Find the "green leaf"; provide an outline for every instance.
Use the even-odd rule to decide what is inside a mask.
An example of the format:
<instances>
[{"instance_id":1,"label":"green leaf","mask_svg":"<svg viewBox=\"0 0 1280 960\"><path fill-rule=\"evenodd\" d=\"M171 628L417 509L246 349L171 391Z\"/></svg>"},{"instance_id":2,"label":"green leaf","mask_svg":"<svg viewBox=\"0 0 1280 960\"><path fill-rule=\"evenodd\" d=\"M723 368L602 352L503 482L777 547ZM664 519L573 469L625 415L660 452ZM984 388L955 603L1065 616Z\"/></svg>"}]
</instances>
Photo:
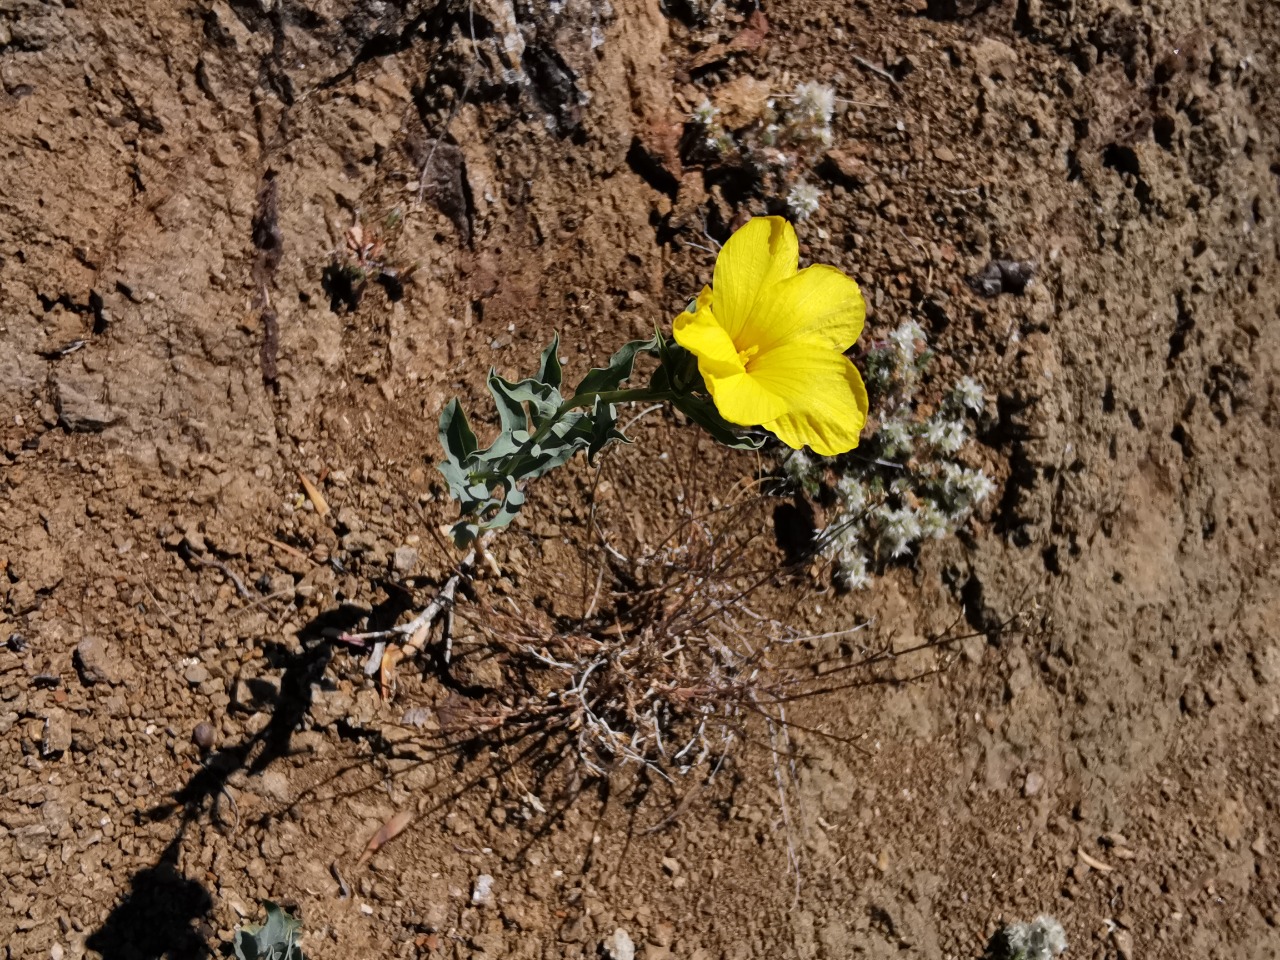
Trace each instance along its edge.
<instances>
[{"instance_id":1,"label":"green leaf","mask_svg":"<svg viewBox=\"0 0 1280 960\"><path fill-rule=\"evenodd\" d=\"M500 419L500 436L509 435L518 429L523 430L528 426L528 418L523 403L511 394L514 385L499 376L492 367L488 376L488 388L494 399Z\"/></svg>"},{"instance_id":2,"label":"green leaf","mask_svg":"<svg viewBox=\"0 0 1280 960\"><path fill-rule=\"evenodd\" d=\"M535 430L557 413L562 405L562 399L558 388L530 378L513 383L491 372L488 385L498 405L504 432L508 433L517 428L525 428L531 420ZM529 403L529 416L524 415L524 403ZM512 411L519 410L518 416Z\"/></svg>"},{"instance_id":3,"label":"green leaf","mask_svg":"<svg viewBox=\"0 0 1280 960\"><path fill-rule=\"evenodd\" d=\"M439 436L441 444L448 457L459 465L477 449L476 437L458 400L454 398L442 411L439 423Z\"/></svg>"},{"instance_id":4,"label":"green leaf","mask_svg":"<svg viewBox=\"0 0 1280 960\"><path fill-rule=\"evenodd\" d=\"M553 337L551 344L544 350L541 356L539 371L537 379L542 383L558 390L562 383L563 373L558 354L558 332Z\"/></svg>"},{"instance_id":5,"label":"green leaf","mask_svg":"<svg viewBox=\"0 0 1280 960\"><path fill-rule=\"evenodd\" d=\"M597 396L592 418L592 431L587 453L589 462L594 463L596 456L612 442L630 443L631 441L622 433L616 429L616 409L614 405L605 403Z\"/></svg>"},{"instance_id":6,"label":"green leaf","mask_svg":"<svg viewBox=\"0 0 1280 960\"><path fill-rule=\"evenodd\" d=\"M659 337L654 337L649 340L628 342L613 355L607 367L595 368L588 372L575 390L574 398L584 394L618 390L623 382L631 376L636 356L640 353L653 353L659 348Z\"/></svg>"},{"instance_id":7,"label":"green leaf","mask_svg":"<svg viewBox=\"0 0 1280 960\"><path fill-rule=\"evenodd\" d=\"M232 946L238 960L305 960L298 942L302 928L301 922L271 901L263 901L267 912L267 922L260 926L246 925L236 930Z\"/></svg>"},{"instance_id":8,"label":"green leaf","mask_svg":"<svg viewBox=\"0 0 1280 960\"><path fill-rule=\"evenodd\" d=\"M762 436L753 436L740 433L741 427L731 424L722 417L715 408L711 400L690 394L677 398L673 403L696 423L704 429L718 442L735 449L752 451L757 450L762 446L766 438Z\"/></svg>"}]
</instances>

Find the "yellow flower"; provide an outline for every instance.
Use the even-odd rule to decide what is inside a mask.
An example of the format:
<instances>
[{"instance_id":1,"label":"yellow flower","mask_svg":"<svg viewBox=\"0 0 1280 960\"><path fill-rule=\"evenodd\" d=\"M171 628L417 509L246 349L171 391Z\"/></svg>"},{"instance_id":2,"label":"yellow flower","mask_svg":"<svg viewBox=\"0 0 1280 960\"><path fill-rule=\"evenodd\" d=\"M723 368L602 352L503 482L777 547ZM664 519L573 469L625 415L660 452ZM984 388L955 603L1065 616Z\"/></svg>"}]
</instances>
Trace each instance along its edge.
<instances>
[{"instance_id":1,"label":"yellow flower","mask_svg":"<svg viewBox=\"0 0 1280 960\"><path fill-rule=\"evenodd\" d=\"M717 257L712 287L704 288L692 308L674 319L673 338L697 358L698 368L720 415L733 424L764 427L795 450L807 445L820 455L832 456L856 448L868 411L867 393L859 372L843 353L855 342L863 327L866 307L857 284L834 267L815 264L798 271L798 243L793 227L780 217L754 218L731 236Z\"/></svg>"}]
</instances>

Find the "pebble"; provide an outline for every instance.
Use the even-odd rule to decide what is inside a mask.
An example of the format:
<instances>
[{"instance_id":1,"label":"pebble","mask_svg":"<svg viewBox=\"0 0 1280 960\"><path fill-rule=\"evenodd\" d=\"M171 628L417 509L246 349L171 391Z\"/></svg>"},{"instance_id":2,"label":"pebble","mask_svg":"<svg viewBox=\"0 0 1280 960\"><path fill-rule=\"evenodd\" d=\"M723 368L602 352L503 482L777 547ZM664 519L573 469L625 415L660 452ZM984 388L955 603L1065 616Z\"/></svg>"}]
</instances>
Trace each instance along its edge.
<instances>
[{"instance_id":1,"label":"pebble","mask_svg":"<svg viewBox=\"0 0 1280 960\"><path fill-rule=\"evenodd\" d=\"M283 802L289 800L291 796L291 790L288 776L279 770L268 770L261 775L261 792L272 799Z\"/></svg>"},{"instance_id":2,"label":"pebble","mask_svg":"<svg viewBox=\"0 0 1280 960\"><path fill-rule=\"evenodd\" d=\"M41 755L46 758L55 758L63 754L70 749L72 738L72 732L70 716L66 711L58 708L49 711L45 719L41 740Z\"/></svg>"},{"instance_id":3,"label":"pebble","mask_svg":"<svg viewBox=\"0 0 1280 960\"><path fill-rule=\"evenodd\" d=\"M418 551L408 546L402 546L395 549L393 556L393 565L396 572L402 574L408 574L412 572L418 563Z\"/></svg>"},{"instance_id":4,"label":"pebble","mask_svg":"<svg viewBox=\"0 0 1280 960\"><path fill-rule=\"evenodd\" d=\"M494 880L492 876L485 874L481 874L476 879L473 886L471 901L474 906L492 906L494 901L492 888Z\"/></svg>"},{"instance_id":5,"label":"pebble","mask_svg":"<svg viewBox=\"0 0 1280 960\"><path fill-rule=\"evenodd\" d=\"M209 677L208 669L202 664L197 663L187 668L184 674L184 678L191 686L197 686L206 681Z\"/></svg>"},{"instance_id":6,"label":"pebble","mask_svg":"<svg viewBox=\"0 0 1280 960\"><path fill-rule=\"evenodd\" d=\"M613 960L635 960L636 949L633 939L625 929L620 927L602 941L601 948L605 955Z\"/></svg>"},{"instance_id":7,"label":"pebble","mask_svg":"<svg viewBox=\"0 0 1280 960\"><path fill-rule=\"evenodd\" d=\"M216 731L212 724L205 722L200 722L194 729L192 735L193 742L203 751L208 751L213 747L216 741Z\"/></svg>"},{"instance_id":8,"label":"pebble","mask_svg":"<svg viewBox=\"0 0 1280 960\"><path fill-rule=\"evenodd\" d=\"M671 876L676 876L680 871L680 865L678 861L671 857L664 857L661 862L662 868Z\"/></svg>"},{"instance_id":9,"label":"pebble","mask_svg":"<svg viewBox=\"0 0 1280 960\"><path fill-rule=\"evenodd\" d=\"M112 660L110 646L107 640L93 635L85 635L76 646L74 653L74 664L84 684L90 686L99 683L114 684L118 682L118 673Z\"/></svg>"},{"instance_id":10,"label":"pebble","mask_svg":"<svg viewBox=\"0 0 1280 960\"><path fill-rule=\"evenodd\" d=\"M1023 795L1028 798L1036 796L1041 790L1044 784L1044 779L1042 775L1037 772L1033 771L1027 774L1023 786Z\"/></svg>"}]
</instances>

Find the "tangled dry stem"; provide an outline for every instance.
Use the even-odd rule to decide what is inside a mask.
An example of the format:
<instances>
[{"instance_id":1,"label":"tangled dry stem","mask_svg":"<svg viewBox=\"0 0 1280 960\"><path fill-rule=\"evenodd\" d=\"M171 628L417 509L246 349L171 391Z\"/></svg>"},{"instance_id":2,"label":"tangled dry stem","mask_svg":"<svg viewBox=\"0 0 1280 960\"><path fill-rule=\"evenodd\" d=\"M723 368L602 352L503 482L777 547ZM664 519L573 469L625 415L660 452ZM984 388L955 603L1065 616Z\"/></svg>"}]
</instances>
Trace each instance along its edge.
<instances>
[{"instance_id":1,"label":"tangled dry stem","mask_svg":"<svg viewBox=\"0 0 1280 960\"><path fill-rule=\"evenodd\" d=\"M633 558L614 545L599 524L597 562L584 578L582 614L560 620L509 595L457 606L459 663L470 657L495 657L504 677L498 697L452 714L444 735L537 730L563 739L581 770L600 777L626 767L642 769L668 782L697 770L712 780L726 757L762 724L779 780L789 779L792 750L788 730L799 729L786 713L791 702L887 679L887 668L900 654L959 640L951 631L908 651L873 645L865 624L816 636L794 629L784 621L807 598L794 581L798 570L780 563L774 547L757 542L772 537L768 516L774 499L755 492L729 506L684 521L657 547ZM421 647L429 628L451 604L460 580L475 567L470 555L425 612L397 631L413 637L404 649ZM777 617L757 613L752 600L771 590L770 607L787 595L793 607Z\"/></svg>"}]
</instances>

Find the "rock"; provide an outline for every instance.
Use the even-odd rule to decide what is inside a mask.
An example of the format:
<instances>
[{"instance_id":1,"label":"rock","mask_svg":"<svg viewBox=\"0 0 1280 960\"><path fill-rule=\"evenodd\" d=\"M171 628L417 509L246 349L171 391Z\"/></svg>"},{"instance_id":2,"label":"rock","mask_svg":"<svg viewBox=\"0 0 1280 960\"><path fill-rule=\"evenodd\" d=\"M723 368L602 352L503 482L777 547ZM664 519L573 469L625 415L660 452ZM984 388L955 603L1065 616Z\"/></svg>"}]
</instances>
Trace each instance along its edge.
<instances>
[{"instance_id":1,"label":"rock","mask_svg":"<svg viewBox=\"0 0 1280 960\"><path fill-rule=\"evenodd\" d=\"M43 859L51 839L48 828L42 824L31 824L13 829L10 834L16 851L22 860L31 861Z\"/></svg>"},{"instance_id":2,"label":"rock","mask_svg":"<svg viewBox=\"0 0 1280 960\"><path fill-rule=\"evenodd\" d=\"M313 725L317 728L325 728L350 716L354 706L353 697L339 690L323 690L313 685L313 696L309 711Z\"/></svg>"},{"instance_id":3,"label":"rock","mask_svg":"<svg viewBox=\"0 0 1280 960\"><path fill-rule=\"evenodd\" d=\"M1134 943L1132 934L1128 931L1124 930L1115 930L1112 935L1118 953L1121 960L1133 960L1134 956Z\"/></svg>"},{"instance_id":4,"label":"rock","mask_svg":"<svg viewBox=\"0 0 1280 960\"><path fill-rule=\"evenodd\" d=\"M247 678L240 677L233 686L231 697L232 701L238 708L251 709L267 706L273 706L280 700L280 682L278 678L267 676Z\"/></svg>"},{"instance_id":5,"label":"rock","mask_svg":"<svg viewBox=\"0 0 1280 960\"><path fill-rule=\"evenodd\" d=\"M68 430L74 432L100 432L120 419L119 414L96 397L105 391L105 385L63 376L55 379L53 384L56 410L60 423Z\"/></svg>"},{"instance_id":6,"label":"rock","mask_svg":"<svg viewBox=\"0 0 1280 960\"><path fill-rule=\"evenodd\" d=\"M216 731L212 724L205 722L201 722L194 728L192 736L193 742L198 746L201 751L207 751L213 748L216 741Z\"/></svg>"},{"instance_id":7,"label":"rock","mask_svg":"<svg viewBox=\"0 0 1280 960\"><path fill-rule=\"evenodd\" d=\"M676 876L680 871L680 865L678 861L671 857L663 857L661 863L662 867L667 874L671 876Z\"/></svg>"},{"instance_id":8,"label":"rock","mask_svg":"<svg viewBox=\"0 0 1280 960\"><path fill-rule=\"evenodd\" d=\"M418 552L414 548L407 546L401 546L396 548L393 554L393 567L396 572L402 574L408 574L412 572L418 563Z\"/></svg>"},{"instance_id":9,"label":"rock","mask_svg":"<svg viewBox=\"0 0 1280 960\"><path fill-rule=\"evenodd\" d=\"M862 158L851 151L838 149L832 149L826 153L822 171L829 179L853 185L859 185L866 182L868 178L868 167Z\"/></svg>"},{"instance_id":10,"label":"rock","mask_svg":"<svg viewBox=\"0 0 1280 960\"><path fill-rule=\"evenodd\" d=\"M121 681L121 675L118 666L112 658L110 644L105 639L92 635L85 635L76 646L73 657L74 664L83 684L89 686L99 683L115 685Z\"/></svg>"},{"instance_id":11,"label":"rock","mask_svg":"<svg viewBox=\"0 0 1280 960\"><path fill-rule=\"evenodd\" d=\"M281 771L273 770L268 770L261 775L260 793L279 802L288 801L291 797L291 789L288 776Z\"/></svg>"},{"instance_id":12,"label":"rock","mask_svg":"<svg viewBox=\"0 0 1280 960\"><path fill-rule=\"evenodd\" d=\"M57 707L48 712L45 719L40 743L41 755L46 758L55 759L61 756L71 747L72 737L72 732L70 715L64 710Z\"/></svg>"},{"instance_id":13,"label":"rock","mask_svg":"<svg viewBox=\"0 0 1280 960\"><path fill-rule=\"evenodd\" d=\"M981 272L969 278L969 285L982 296L990 298L1005 293L1022 294L1034 278L1036 270L1036 262L1029 260L1008 260L996 259L988 262Z\"/></svg>"},{"instance_id":14,"label":"rock","mask_svg":"<svg viewBox=\"0 0 1280 960\"><path fill-rule=\"evenodd\" d=\"M628 932L620 927L602 941L601 948L605 955L612 960L634 960L636 952L635 944Z\"/></svg>"},{"instance_id":15,"label":"rock","mask_svg":"<svg viewBox=\"0 0 1280 960\"><path fill-rule=\"evenodd\" d=\"M471 898L472 905L490 907L494 904L493 885L493 877L487 874L480 874L474 882Z\"/></svg>"},{"instance_id":16,"label":"rock","mask_svg":"<svg viewBox=\"0 0 1280 960\"><path fill-rule=\"evenodd\" d=\"M368 553L377 553L378 539L374 533L367 531L354 531L341 538L341 547L351 554Z\"/></svg>"},{"instance_id":17,"label":"rock","mask_svg":"<svg viewBox=\"0 0 1280 960\"><path fill-rule=\"evenodd\" d=\"M714 105L720 112L719 121L726 130L738 131L759 120L764 116L769 99L769 84L748 74L737 78L719 86L713 91Z\"/></svg>"},{"instance_id":18,"label":"rock","mask_svg":"<svg viewBox=\"0 0 1280 960\"><path fill-rule=\"evenodd\" d=\"M1018 60L1017 52L1007 44L992 37L985 37L972 48L972 54L976 71L983 76L1008 78L1016 68Z\"/></svg>"},{"instance_id":19,"label":"rock","mask_svg":"<svg viewBox=\"0 0 1280 960\"><path fill-rule=\"evenodd\" d=\"M1022 795L1025 797L1033 797L1044 788L1044 777L1032 770L1027 776L1026 780L1022 781Z\"/></svg>"},{"instance_id":20,"label":"rock","mask_svg":"<svg viewBox=\"0 0 1280 960\"><path fill-rule=\"evenodd\" d=\"M184 673L184 678L189 685L194 686L198 686L206 681L209 677L209 673L207 668L202 664L198 663L188 667Z\"/></svg>"},{"instance_id":21,"label":"rock","mask_svg":"<svg viewBox=\"0 0 1280 960\"><path fill-rule=\"evenodd\" d=\"M492 956L502 956L504 943L501 933L494 932L490 933L481 933L473 934L469 939L470 944L476 951Z\"/></svg>"}]
</instances>

